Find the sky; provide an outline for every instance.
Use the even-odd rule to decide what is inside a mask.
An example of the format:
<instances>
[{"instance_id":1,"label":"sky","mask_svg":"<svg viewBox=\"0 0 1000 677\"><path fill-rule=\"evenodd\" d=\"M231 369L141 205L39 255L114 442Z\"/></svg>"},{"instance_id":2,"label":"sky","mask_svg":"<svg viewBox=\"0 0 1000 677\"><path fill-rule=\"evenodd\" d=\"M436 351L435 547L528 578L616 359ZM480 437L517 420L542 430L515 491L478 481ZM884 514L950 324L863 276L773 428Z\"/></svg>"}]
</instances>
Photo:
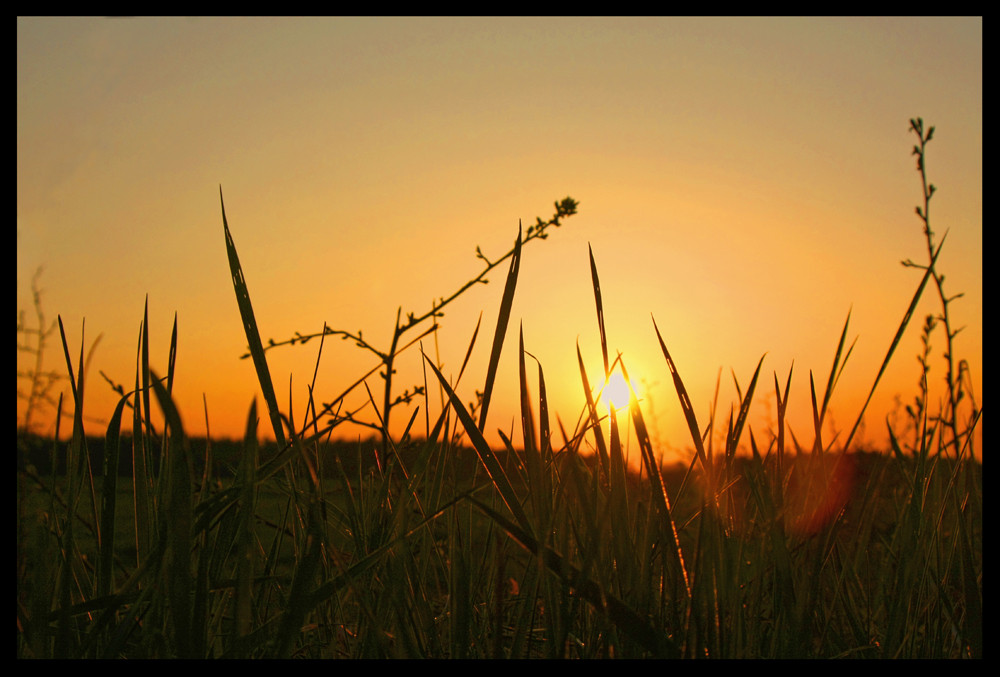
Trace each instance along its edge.
<instances>
[{"instance_id":1,"label":"sky","mask_svg":"<svg viewBox=\"0 0 1000 677\"><path fill-rule=\"evenodd\" d=\"M588 247L599 270L609 351L622 355L663 458L688 459L692 445L652 322L664 338L704 427L719 383L716 426L724 429L732 405L764 357L750 425L758 441L775 422L774 380L792 378L788 424L804 447L813 443L809 377L824 387L846 318L853 350L834 391L828 430L845 433L854 423L922 275L900 261L928 261L922 223L913 208L923 201L908 121L917 115L936 128L927 156L929 179L936 187L930 213L936 241L948 233L938 264L948 295L965 294L949 305L958 358L966 360L976 401L982 405L982 18L17 18L17 306L33 319L31 283L37 269L47 323L61 316L74 360L100 336L87 371L84 409L89 433L103 434L119 397L100 373L127 387L135 381L138 333L148 297L152 368L165 373L175 312L179 338L174 393L188 435L241 438L252 399L263 406L230 278L221 216L220 187L262 338L278 341L331 328L349 331L387 351L399 309L419 315L483 270L476 246L492 261L510 250L519 229L554 214L553 203L570 195L580 208L546 239L526 245L487 428L490 441L517 426L518 332L543 369L551 408L572 431L584 402L576 346L594 383L603 370ZM422 343L448 378L457 377L477 323L483 323L457 393L468 403L483 386L507 268L505 263L447 307L436 337ZM301 423L314 372L317 401L328 402L378 363L374 354L331 336L316 367L319 341L269 350L268 363L282 409ZM922 318L941 309L929 287L867 410L859 441L884 448L886 427L919 392ZM396 392L424 383L419 346L399 357ZM931 336L931 398L942 397L944 337L940 328ZM66 369L57 331L44 355L46 369ZM370 435L368 429L345 425L335 430L349 440ZM414 410L393 410L392 429L398 434ZM53 431L49 411L35 416L41 431ZM530 389L537 398L536 364L529 359ZM430 416L441 410L438 389L432 389ZM378 376L367 382L381 407ZM426 430L423 410L414 431ZM362 387L351 402L368 400Z\"/></svg>"}]
</instances>

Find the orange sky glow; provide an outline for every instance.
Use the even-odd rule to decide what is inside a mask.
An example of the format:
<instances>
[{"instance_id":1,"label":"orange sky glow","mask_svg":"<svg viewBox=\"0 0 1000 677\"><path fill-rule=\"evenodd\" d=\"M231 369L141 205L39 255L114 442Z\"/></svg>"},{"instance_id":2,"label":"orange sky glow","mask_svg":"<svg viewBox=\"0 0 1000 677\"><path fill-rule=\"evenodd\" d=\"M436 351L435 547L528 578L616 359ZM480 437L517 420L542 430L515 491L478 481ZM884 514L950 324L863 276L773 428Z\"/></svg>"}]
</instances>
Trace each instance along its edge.
<instances>
[{"instance_id":1,"label":"orange sky glow","mask_svg":"<svg viewBox=\"0 0 1000 677\"><path fill-rule=\"evenodd\" d=\"M510 249L518 230L554 214L553 202L571 195L579 212L525 248L487 428L491 443L518 429L518 331L544 371L552 411L572 431L584 405L576 346L594 384L603 369L588 250L592 250L600 276L609 351L621 356L638 390L651 435L666 459L688 460L693 447L653 325L654 319L705 427L721 369L716 427L724 431L732 404L764 356L750 426L759 442L775 422L774 376L783 386L793 366L788 422L800 444L812 445L809 371L823 388L849 312L848 343L857 340L833 396L828 431L851 428L921 277L900 261L928 261L917 206L923 199L907 121L916 116L937 127L927 155L934 237L948 236L938 263L948 294L965 294L950 306L958 358L966 360L975 401L982 406L982 18L424 18L165 19L17 18L17 305L33 323L31 283L37 269L47 322L61 316L74 357L101 336L87 372L87 432L102 436L119 397L99 373L129 388L135 379L137 339L148 294L152 368L165 373L174 313L179 326L174 394L188 435L206 435L206 412L212 437L242 438L252 398L263 406L232 286L223 234L219 186L264 343L331 328L358 333L382 351L391 341L397 308L420 315L483 270L475 247L492 261ZM468 403L483 387L507 264L447 306L439 331L422 345L448 378L456 378L478 320L483 324L457 392ZM917 392L923 318L941 308L930 286L870 404L858 442L885 448L887 419L900 422ZM315 341L266 353L279 402L301 422L320 344ZM378 363L375 354L328 336L316 376L317 401L327 402ZM399 357L396 393L424 383L419 345ZM931 401L943 397L943 333L931 338ZM45 355L45 368L66 371L57 331ZM53 432L51 408L35 415L38 432ZM392 430L400 434L413 409L393 410ZM345 424L336 431L350 440L371 435L369 430ZM528 358L529 385L537 398L537 363ZM431 389L431 417L442 408L438 389ZM368 382L381 407L381 379ZM368 399L360 387L348 407Z\"/></svg>"}]
</instances>

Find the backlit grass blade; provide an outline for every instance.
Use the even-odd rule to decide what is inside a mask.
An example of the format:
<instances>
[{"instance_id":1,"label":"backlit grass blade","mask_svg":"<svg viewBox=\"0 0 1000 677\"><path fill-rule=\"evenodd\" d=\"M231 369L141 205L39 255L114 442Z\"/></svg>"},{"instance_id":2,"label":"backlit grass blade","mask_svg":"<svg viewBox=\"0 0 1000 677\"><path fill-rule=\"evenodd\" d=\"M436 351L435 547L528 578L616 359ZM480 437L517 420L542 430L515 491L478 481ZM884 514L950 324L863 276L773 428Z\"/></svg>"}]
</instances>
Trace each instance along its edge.
<instances>
[{"instance_id":1,"label":"backlit grass blade","mask_svg":"<svg viewBox=\"0 0 1000 677\"><path fill-rule=\"evenodd\" d=\"M522 238L521 233L521 224L519 220L519 230L517 239L514 246L501 304L491 352L485 384L478 428L482 433L485 429L486 418L491 398L500 356L509 321L518 274L521 255Z\"/></svg>"},{"instance_id":2,"label":"backlit grass blade","mask_svg":"<svg viewBox=\"0 0 1000 677\"><path fill-rule=\"evenodd\" d=\"M604 367L604 376L606 380L610 376L608 352L605 328L603 306L599 279L595 260L593 255L592 248L588 244L588 248L592 278L592 284L595 296L595 301L600 335L601 345Z\"/></svg>"},{"instance_id":3,"label":"backlit grass blade","mask_svg":"<svg viewBox=\"0 0 1000 677\"><path fill-rule=\"evenodd\" d=\"M551 427L550 422L548 398L542 366L538 361L539 403L539 450L543 464L547 466L552 460Z\"/></svg>"},{"instance_id":4,"label":"backlit grass blade","mask_svg":"<svg viewBox=\"0 0 1000 677\"><path fill-rule=\"evenodd\" d=\"M150 491L152 473L149 451L151 430L149 426L150 397L148 383L148 296L138 338L135 383L135 393L133 401L132 440L133 501L136 542L136 564L145 561L152 549L154 529L152 522L153 506Z\"/></svg>"},{"instance_id":5,"label":"backlit grass blade","mask_svg":"<svg viewBox=\"0 0 1000 677\"><path fill-rule=\"evenodd\" d=\"M848 448L856 433L878 384L888 365L917 306L923 291L928 281L934 272L936 262L947 236L947 232L943 237L928 266L922 279L900 324L867 397L851 430L844 443L844 449Z\"/></svg>"},{"instance_id":6,"label":"backlit grass blade","mask_svg":"<svg viewBox=\"0 0 1000 677\"><path fill-rule=\"evenodd\" d=\"M810 370L810 392L812 400L812 406L815 438L814 445L814 451L819 454L825 451L824 445L822 441L822 428L834 387L839 378L856 342L853 343L841 361L850 318L850 311L844 325L833 361L821 405L817 401L814 378Z\"/></svg>"},{"instance_id":7,"label":"backlit grass blade","mask_svg":"<svg viewBox=\"0 0 1000 677\"><path fill-rule=\"evenodd\" d=\"M783 397L781 391L776 372L774 378L777 411L776 415L777 421L776 455L777 463L775 481L779 484L784 476L783 466L784 462L785 430L785 416L788 404L790 387L794 365L794 360L790 368Z\"/></svg>"},{"instance_id":8,"label":"backlit grass blade","mask_svg":"<svg viewBox=\"0 0 1000 677\"><path fill-rule=\"evenodd\" d=\"M854 341L841 362L841 354L842 356L851 313L849 312L845 322L834 358L823 399L822 411L825 413L828 407L834 388L856 342Z\"/></svg>"},{"instance_id":9,"label":"backlit grass blade","mask_svg":"<svg viewBox=\"0 0 1000 677\"><path fill-rule=\"evenodd\" d=\"M267 408L273 431L279 447L285 447L285 438L275 393L271 379L244 275L240 263L234 242L227 223L221 186L220 187L220 198L227 251L234 288L250 351L256 370L258 379Z\"/></svg>"},{"instance_id":10,"label":"backlit grass blade","mask_svg":"<svg viewBox=\"0 0 1000 677\"><path fill-rule=\"evenodd\" d=\"M525 455L528 465L529 476L536 480L537 470L538 445L535 433L534 418L527 383L523 334L523 326L519 331L519 396L521 416L522 432Z\"/></svg>"},{"instance_id":11,"label":"backlit grass blade","mask_svg":"<svg viewBox=\"0 0 1000 677\"><path fill-rule=\"evenodd\" d=\"M175 649L179 657L186 658L199 657L194 654L196 641L193 635L191 556L193 541L192 479L190 469L190 452L179 414L170 395L155 373L151 371L151 383L170 432L169 457L165 464L168 473L167 487L165 528L168 536L168 552L167 589L174 632Z\"/></svg>"},{"instance_id":12,"label":"backlit grass blade","mask_svg":"<svg viewBox=\"0 0 1000 677\"><path fill-rule=\"evenodd\" d=\"M673 516L670 501L659 465L654 453L650 437L624 364L621 364L625 381L629 387L630 400L629 404L631 417L651 486L653 499L664 520L661 524L668 539L671 553L679 567L683 580L685 590L689 599L691 595L690 577L685 562L676 525Z\"/></svg>"},{"instance_id":13,"label":"backlit grass blade","mask_svg":"<svg viewBox=\"0 0 1000 677\"><path fill-rule=\"evenodd\" d=\"M61 316L57 316L74 402L74 415L73 434L67 449L66 462L67 484L67 513L62 538L60 569L57 598L59 606L54 652L54 658L66 658L71 656L74 650L71 623L68 612L71 602L71 587L74 576L73 571L73 555L76 550L74 527L80 481L78 467L80 461L86 454L86 445L83 428L84 356L82 332L80 356L75 378L67 340Z\"/></svg>"},{"instance_id":14,"label":"backlit grass blade","mask_svg":"<svg viewBox=\"0 0 1000 677\"><path fill-rule=\"evenodd\" d=\"M690 434L696 450L698 457L707 472L709 467L700 431L694 410L684 384L659 332L654 318L653 320L654 328L673 380L683 413L688 424Z\"/></svg>"},{"instance_id":15,"label":"backlit grass blade","mask_svg":"<svg viewBox=\"0 0 1000 677\"><path fill-rule=\"evenodd\" d=\"M464 427L485 469L504 502L522 528L528 533L532 533L529 521L503 468L495 454L489 446L476 424L460 399L434 364L425 355L425 359L437 377L448 396L452 406Z\"/></svg>"},{"instance_id":16,"label":"backlit grass blade","mask_svg":"<svg viewBox=\"0 0 1000 677\"><path fill-rule=\"evenodd\" d=\"M747 389L746 395L742 398L737 418L733 428L729 444L733 450L737 449L740 437L748 416L750 407L764 357L762 356L757 366L751 381Z\"/></svg>"},{"instance_id":17,"label":"backlit grass blade","mask_svg":"<svg viewBox=\"0 0 1000 677\"><path fill-rule=\"evenodd\" d=\"M524 349L523 328L519 333L519 370L523 436L525 440L524 449L524 459L529 481L530 499L538 511L540 529L548 523L552 497L552 490L548 468L548 463L551 459L549 440L548 405L542 366L538 362L539 389L539 439L535 438L534 418L527 383L525 355L539 361Z\"/></svg>"},{"instance_id":18,"label":"backlit grass blade","mask_svg":"<svg viewBox=\"0 0 1000 677\"><path fill-rule=\"evenodd\" d=\"M120 450L119 445L121 420L125 404L133 393L130 393L120 398L107 429L105 440L104 471L102 486L101 532L101 553L98 562L98 584L97 595L102 596L111 594L114 559L116 509L117 505L117 487Z\"/></svg>"}]
</instances>

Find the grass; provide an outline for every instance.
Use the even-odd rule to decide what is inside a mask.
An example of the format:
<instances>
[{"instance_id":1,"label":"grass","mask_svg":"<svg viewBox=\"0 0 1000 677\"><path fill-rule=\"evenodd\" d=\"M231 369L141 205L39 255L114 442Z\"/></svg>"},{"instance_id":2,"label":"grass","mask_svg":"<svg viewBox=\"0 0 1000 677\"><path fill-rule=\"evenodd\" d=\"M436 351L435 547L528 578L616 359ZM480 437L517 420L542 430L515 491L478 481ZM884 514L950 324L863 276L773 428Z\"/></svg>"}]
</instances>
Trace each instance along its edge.
<instances>
[{"instance_id":1,"label":"grass","mask_svg":"<svg viewBox=\"0 0 1000 677\"><path fill-rule=\"evenodd\" d=\"M73 402L73 434L68 442L45 442L46 464L18 464L18 657L61 658L380 658L384 657L547 658L973 658L982 657L982 469L972 445L981 414L954 349L956 335L936 261L942 246L930 228L925 149L934 132L911 120L923 187L922 218L928 253L921 280L886 352L888 365L928 283L937 291L942 313L924 320L922 374L905 428L888 430L892 448L883 454L859 453L850 446L858 424L835 447L820 436L830 398L850 351L846 321L825 384L809 374L816 439L805 447L786 437L784 419L792 376L772 375L778 416L773 434L759 440L745 424L754 395L769 386L760 364L740 391L720 449L712 445L717 421L699 421L677 364L652 321L690 430L693 462L679 471L661 468L634 392L623 417L603 414L591 388L619 370L628 382L626 360L608 354L598 265L590 254L604 374L587 374L578 348L583 401L578 425L567 430L548 408L543 368L518 341L522 444L489 445L483 433L517 283L521 248L576 212L575 200L557 201L555 216L519 233L510 252L494 261L481 254L484 272L421 315L397 311L391 346L380 350L358 334L330 329L264 345L223 206L223 231L236 297L276 444L260 444L256 401L248 409L245 437L234 454L186 436L172 396L177 320L163 377L150 367L146 316L139 335L134 386L120 397L103 442L83 436L84 355L74 361L59 321ZM266 360L270 348L320 339L318 365L326 336L339 336L374 354L379 364L351 388L366 388L375 417L365 422L378 437L355 445L329 445L334 427L359 419L339 406L345 394L321 408L313 401L299 426L278 404ZM425 383L399 395L393 390L393 361L438 328L440 309L510 259L487 372L475 403L465 404L455 392L465 368L451 381L424 352ZM424 440L410 435L390 436L388 420L396 404L416 400L429 413L434 391L445 403ZM925 382L932 335L939 326L946 334L948 390L945 403L934 412ZM624 460L621 425L630 425L643 459L640 472L630 472ZM381 392L372 393L366 379L381 369ZM153 404L163 412L164 430L154 428ZM19 450L39 440L19 431ZM124 455L129 473L118 478Z\"/></svg>"}]
</instances>

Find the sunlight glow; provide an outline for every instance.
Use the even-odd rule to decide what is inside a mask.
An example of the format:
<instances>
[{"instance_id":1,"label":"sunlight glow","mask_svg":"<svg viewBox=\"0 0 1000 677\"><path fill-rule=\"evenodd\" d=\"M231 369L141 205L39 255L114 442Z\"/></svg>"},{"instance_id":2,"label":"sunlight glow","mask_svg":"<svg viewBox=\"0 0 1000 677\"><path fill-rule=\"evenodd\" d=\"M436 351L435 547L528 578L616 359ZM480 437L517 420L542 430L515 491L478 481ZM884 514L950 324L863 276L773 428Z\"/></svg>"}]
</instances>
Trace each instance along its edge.
<instances>
[{"instance_id":1,"label":"sunlight glow","mask_svg":"<svg viewBox=\"0 0 1000 677\"><path fill-rule=\"evenodd\" d=\"M629 405L630 393L629 386L620 372L616 371L610 376L601 393L601 400L604 406L608 408L613 405L617 411L625 408ZM633 379L631 388L637 391L637 387Z\"/></svg>"}]
</instances>

